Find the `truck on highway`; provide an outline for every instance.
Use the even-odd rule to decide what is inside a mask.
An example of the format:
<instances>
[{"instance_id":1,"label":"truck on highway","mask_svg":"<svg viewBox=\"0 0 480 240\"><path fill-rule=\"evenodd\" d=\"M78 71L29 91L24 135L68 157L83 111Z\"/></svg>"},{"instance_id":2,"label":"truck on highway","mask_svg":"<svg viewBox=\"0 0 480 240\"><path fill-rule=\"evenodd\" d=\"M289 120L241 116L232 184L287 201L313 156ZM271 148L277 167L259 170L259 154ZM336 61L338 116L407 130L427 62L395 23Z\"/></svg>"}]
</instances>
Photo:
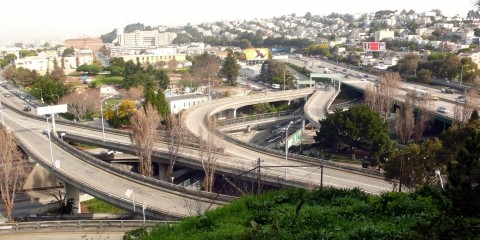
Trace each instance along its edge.
<instances>
[{"instance_id":1,"label":"truck on highway","mask_svg":"<svg viewBox=\"0 0 480 240\"><path fill-rule=\"evenodd\" d=\"M404 90L406 90L406 95L413 96L411 97L420 99L429 100L438 100L438 97L434 96L431 95L428 91L424 89L420 89L411 87L408 87Z\"/></svg>"},{"instance_id":2,"label":"truck on highway","mask_svg":"<svg viewBox=\"0 0 480 240\"><path fill-rule=\"evenodd\" d=\"M444 93L453 94L454 92L455 91L451 88L447 87L443 88L442 87L441 92Z\"/></svg>"},{"instance_id":3,"label":"truck on highway","mask_svg":"<svg viewBox=\"0 0 480 240\"><path fill-rule=\"evenodd\" d=\"M302 54L295 54L295 57L299 59L301 59L303 57Z\"/></svg>"}]
</instances>

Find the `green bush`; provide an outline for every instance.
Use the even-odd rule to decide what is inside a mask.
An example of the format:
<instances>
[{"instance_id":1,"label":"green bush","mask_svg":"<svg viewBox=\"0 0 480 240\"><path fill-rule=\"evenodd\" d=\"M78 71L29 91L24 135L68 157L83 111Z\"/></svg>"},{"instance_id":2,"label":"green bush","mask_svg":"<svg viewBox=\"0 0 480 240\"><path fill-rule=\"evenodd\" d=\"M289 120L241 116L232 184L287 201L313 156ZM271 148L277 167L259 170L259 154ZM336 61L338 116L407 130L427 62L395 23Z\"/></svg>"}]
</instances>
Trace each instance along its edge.
<instances>
[{"instance_id":1,"label":"green bush","mask_svg":"<svg viewBox=\"0 0 480 240\"><path fill-rule=\"evenodd\" d=\"M143 239L291 239L460 239L464 236L468 239L473 239L480 230L479 219L457 218L448 218L446 211L450 208L451 204L438 190L430 188L423 188L413 193L404 193L392 192L379 195L370 195L358 189L351 190L328 188L320 190L290 189L268 192L258 196L247 195L224 207L208 212L201 216L187 218L177 225L166 227L159 226L147 235L140 237Z\"/></svg>"}]
</instances>

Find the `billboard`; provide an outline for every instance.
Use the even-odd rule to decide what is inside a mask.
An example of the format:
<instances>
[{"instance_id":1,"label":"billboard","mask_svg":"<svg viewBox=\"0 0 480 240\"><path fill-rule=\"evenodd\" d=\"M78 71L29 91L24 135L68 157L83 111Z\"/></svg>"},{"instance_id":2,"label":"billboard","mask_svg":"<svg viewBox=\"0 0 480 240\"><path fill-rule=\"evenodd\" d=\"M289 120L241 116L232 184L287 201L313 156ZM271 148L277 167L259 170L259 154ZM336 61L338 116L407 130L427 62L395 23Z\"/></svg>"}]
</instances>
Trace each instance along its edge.
<instances>
[{"instance_id":1,"label":"billboard","mask_svg":"<svg viewBox=\"0 0 480 240\"><path fill-rule=\"evenodd\" d=\"M364 51L386 51L386 42L365 42L364 41L363 46Z\"/></svg>"},{"instance_id":2,"label":"billboard","mask_svg":"<svg viewBox=\"0 0 480 240\"><path fill-rule=\"evenodd\" d=\"M250 48L245 50L246 54L246 60L268 60L269 58L269 49L267 48Z\"/></svg>"},{"instance_id":3,"label":"billboard","mask_svg":"<svg viewBox=\"0 0 480 240\"><path fill-rule=\"evenodd\" d=\"M67 112L67 104L63 104L61 105L57 105L41 107L37 107L37 115L53 114L58 113L63 113Z\"/></svg>"}]
</instances>

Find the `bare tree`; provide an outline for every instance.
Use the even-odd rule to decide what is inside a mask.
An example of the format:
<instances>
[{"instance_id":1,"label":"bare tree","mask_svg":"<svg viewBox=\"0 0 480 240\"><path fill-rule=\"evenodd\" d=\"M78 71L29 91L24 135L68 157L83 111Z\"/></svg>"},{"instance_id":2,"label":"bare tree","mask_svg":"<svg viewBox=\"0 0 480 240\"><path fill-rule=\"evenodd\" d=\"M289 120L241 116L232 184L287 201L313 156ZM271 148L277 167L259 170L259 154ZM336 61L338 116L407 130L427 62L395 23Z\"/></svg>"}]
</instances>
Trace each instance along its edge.
<instances>
[{"instance_id":1,"label":"bare tree","mask_svg":"<svg viewBox=\"0 0 480 240\"><path fill-rule=\"evenodd\" d=\"M169 61L168 64L168 69L170 74L173 73L174 70L176 69L179 62L175 59L173 59Z\"/></svg>"},{"instance_id":2,"label":"bare tree","mask_svg":"<svg viewBox=\"0 0 480 240\"><path fill-rule=\"evenodd\" d=\"M123 98L133 100L140 100L143 98L144 94L144 87L141 85L137 87L132 87L130 88L123 94Z\"/></svg>"},{"instance_id":3,"label":"bare tree","mask_svg":"<svg viewBox=\"0 0 480 240\"><path fill-rule=\"evenodd\" d=\"M160 61L158 62L157 62L153 65L158 69L164 69L164 67L168 64L164 61Z\"/></svg>"},{"instance_id":4,"label":"bare tree","mask_svg":"<svg viewBox=\"0 0 480 240\"><path fill-rule=\"evenodd\" d=\"M415 126L415 122L413 108L413 97L408 95L406 96L405 102L402 107L398 110L397 109L397 114L395 122L395 127L397 131L397 134L399 138L399 143L403 144L407 144L409 139L413 133L413 131Z\"/></svg>"},{"instance_id":5,"label":"bare tree","mask_svg":"<svg viewBox=\"0 0 480 240\"><path fill-rule=\"evenodd\" d=\"M394 71L394 73L390 72L391 73L386 73L380 76L379 82L379 86L377 90L379 98L378 102L379 106L378 108L384 113L384 122L388 116L387 116L392 107L394 101L398 91L398 85L401 79L400 75Z\"/></svg>"},{"instance_id":6,"label":"bare tree","mask_svg":"<svg viewBox=\"0 0 480 240\"><path fill-rule=\"evenodd\" d=\"M432 102L425 99L423 99L423 102L420 98L419 101L415 101L415 105L417 106L417 113L414 130L414 142L418 142L423 134L426 128L430 123L433 119L433 116L429 113L429 108Z\"/></svg>"},{"instance_id":7,"label":"bare tree","mask_svg":"<svg viewBox=\"0 0 480 240\"><path fill-rule=\"evenodd\" d=\"M378 108L378 93L375 88L371 85L367 85L367 86L364 93L364 104L374 111L379 113L380 111Z\"/></svg>"},{"instance_id":8,"label":"bare tree","mask_svg":"<svg viewBox=\"0 0 480 240\"><path fill-rule=\"evenodd\" d=\"M453 110L454 120L457 123L461 126L465 126L468 122L474 109L475 109L475 106L479 104L480 100L478 97L478 91L473 89L466 91L465 92L464 103L458 103L455 105Z\"/></svg>"},{"instance_id":9,"label":"bare tree","mask_svg":"<svg viewBox=\"0 0 480 240\"><path fill-rule=\"evenodd\" d=\"M82 120L84 116L88 113L92 113L96 111L100 108L100 94L99 90L95 89L91 89L89 88L79 93L73 92L65 96L60 99L60 103L67 104L68 108L68 112L75 116L78 120Z\"/></svg>"},{"instance_id":10,"label":"bare tree","mask_svg":"<svg viewBox=\"0 0 480 240\"><path fill-rule=\"evenodd\" d=\"M139 171L142 175L151 177L153 174L151 160L151 154L153 150L153 147L156 136L156 130L161 118L156 110L151 104L147 104L145 111L141 110L136 112L130 119L132 127L132 132L131 139L136 149L137 154L139 159Z\"/></svg>"},{"instance_id":11,"label":"bare tree","mask_svg":"<svg viewBox=\"0 0 480 240\"><path fill-rule=\"evenodd\" d=\"M375 88L372 86L367 86L364 95L364 101L366 105L370 107L373 111L384 114L384 122L388 116L387 116L392 106L398 91L397 88L400 77L397 73L387 73L380 76L379 81L376 83Z\"/></svg>"},{"instance_id":12,"label":"bare tree","mask_svg":"<svg viewBox=\"0 0 480 240\"><path fill-rule=\"evenodd\" d=\"M19 192L28 173L28 167L27 162L19 151L11 133L7 132L3 127L0 131L0 191L5 207L6 217L8 221L12 221L12 211L14 207L14 201L17 193Z\"/></svg>"},{"instance_id":13,"label":"bare tree","mask_svg":"<svg viewBox=\"0 0 480 240\"><path fill-rule=\"evenodd\" d=\"M214 187L215 173L218 163L217 162L220 156L219 149L223 149L219 146L220 142L219 139L214 133L215 124L212 120L208 120L207 127L207 132L205 137L204 135L205 133L200 129L199 136L199 156L201 160L205 175L203 183L204 187L207 192L212 192Z\"/></svg>"},{"instance_id":14,"label":"bare tree","mask_svg":"<svg viewBox=\"0 0 480 240\"><path fill-rule=\"evenodd\" d=\"M192 67L192 75L196 77L200 78L201 82L199 83L204 84L205 84L209 83L212 77L213 76L217 75L220 68L220 63L221 65L220 59L216 56L205 53L204 54L197 56L194 61Z\"/></svg>"},{"instance_id":15,"label":"bare tree","mask_svg":"<svg viewBox=\"0 0 480 240\"><path fill-rule=\"evenodd\" d=\"M182 113L181 111L177 116L174 114L170 114L167 129L168 147L170 158L170 162L167 170L166 177L168 181L173 175L173 169L175 165L176 161L180 155L179 150L185 139L186 135L183 124Z\"/></svg>"}]
</instances>

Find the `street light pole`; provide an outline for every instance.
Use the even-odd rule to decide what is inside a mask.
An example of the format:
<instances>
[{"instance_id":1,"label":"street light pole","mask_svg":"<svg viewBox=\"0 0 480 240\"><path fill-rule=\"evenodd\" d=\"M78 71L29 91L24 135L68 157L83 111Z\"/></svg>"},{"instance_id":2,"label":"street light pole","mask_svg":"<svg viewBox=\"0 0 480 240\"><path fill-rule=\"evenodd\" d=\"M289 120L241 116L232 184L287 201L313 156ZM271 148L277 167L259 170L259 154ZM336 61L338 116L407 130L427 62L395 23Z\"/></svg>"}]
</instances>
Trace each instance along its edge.
<instances>
[{"instance_id":1,"label":"street light pole","mask_svg":"<svg viewBox=\"0 0 480 240\"><path fill-rule=\"evenodd\" d=\"M48 120L54 116L53 113L51 116L46 118L47 122L47 131L49 132L47 132L49 140L49 145L51 157L51 162L53 168L54 165L54 161L52 145L51 140L51 132L50 125Z\"/></svg>"},{"instance_id":2,"label":"street light pole","mask_svg":"<svg viewBox=\"0 0 480 240\"><path fill-rule=\"evenodd\" d=\"M41 99L40 99L43 104L43 92L41 88L36 88L34 89L40 90L41 94Z\"/></svg>"},{"instance_id":3,"label":"street light pole","mask_svg":"<svg viewBox=\"0 0 480 240\"><path fill-rule=\"evenodd\" d=\"M3 108L1 100L0 103L0 111L2 123L2 127L5 127L4 119L3 112Z\"/></svg>"},{"instance_id":4,"label":"street light pole","mask_svg":"<svg viewBox=\"0 0 480 240\"><path fill-rule=\"evenodd\" d=\"M211 86L210 79L210 75L208 75L208 93L209 97L208 95L209 101L210 103L211 100Z\"/></svg>"},{"instance_id":5,"label":"street light pole","mask_svg":"<svg viewBox=\"0 0 480 240\"><path fill-rule=\"evenodd\" d=\"M288 131L289 127L293 124L293 121L291 121L288 125L286 129L285 140L285 180L287 180L287 170L288 154Z\"/></svg>"},{"instance_id":6,"label":"street light pole","mask_svg":"<svg viewBox=\"0 0 480 240\"><path fill-rule=\"evenodd\" d=\"M105 142L105 135L104 124L103 109L103 102L106 98L102 99L101 98L100 104L101 102L101 118L102 128L103 142Z\"/></svg>"},{"instance_id":7,"label":"street light pole","mask_svg":"<svg viewBox=\"0 0 480 240\"><path fill-rule=\"evenodd\" d=\"M132 200L133 210L134 214L136 212L135 207L134 192L133 188L128 188L125 193L125 196L129 198L131 197L129 196L132 196Z\"/></svg>"}]
</instances>

